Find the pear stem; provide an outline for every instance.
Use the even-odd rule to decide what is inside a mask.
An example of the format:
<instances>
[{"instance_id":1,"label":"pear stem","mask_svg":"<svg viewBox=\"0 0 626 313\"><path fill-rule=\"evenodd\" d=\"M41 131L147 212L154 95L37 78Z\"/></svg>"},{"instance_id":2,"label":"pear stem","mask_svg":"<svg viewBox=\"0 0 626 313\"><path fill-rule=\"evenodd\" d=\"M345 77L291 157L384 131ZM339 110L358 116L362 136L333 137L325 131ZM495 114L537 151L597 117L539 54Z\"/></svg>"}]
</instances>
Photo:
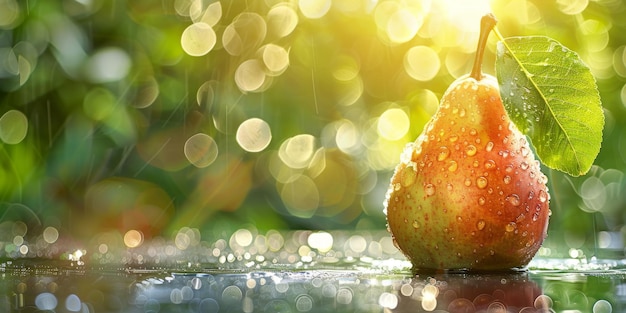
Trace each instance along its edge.
<instances>
[{"instance_id":1,"label":"pear stem","mask_svg":"<svg viewBox=\"0 0 626 313\"><path fill-rule=\"evenodd\" d=\"M482 74L482 65L484 53L486 46L487 41L490 33L496 25L497 21L495 17L492 13L488 13L481 18L481 23L479 39L477 48L473 68L469 76L477 80L481 80L483 75Z\"/></svg>"}]
</instances>

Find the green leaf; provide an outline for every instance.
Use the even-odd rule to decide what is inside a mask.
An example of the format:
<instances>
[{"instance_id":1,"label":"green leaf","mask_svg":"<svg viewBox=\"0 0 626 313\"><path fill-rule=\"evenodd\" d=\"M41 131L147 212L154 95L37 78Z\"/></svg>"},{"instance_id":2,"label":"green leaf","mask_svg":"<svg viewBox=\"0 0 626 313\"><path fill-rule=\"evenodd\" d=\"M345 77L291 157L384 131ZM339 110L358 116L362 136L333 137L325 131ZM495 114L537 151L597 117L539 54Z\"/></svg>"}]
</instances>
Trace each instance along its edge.
<instances>
[{"instance_id":1,"label":"green leaf","mask_svg":"<svg viewBox=\"0 0 626 313\"><path fill-rule=\"evenodd\" d=\"M509 116L521 131L529 136L539 158L548 167L565 172L573 176L583 175L590 169L600 149L604 124L604 117L596 82L590 70L582 61L578 55L551 38L532 36L507 38L497 44L496 72L504 105Z\"/></svg>"}]
</instances>

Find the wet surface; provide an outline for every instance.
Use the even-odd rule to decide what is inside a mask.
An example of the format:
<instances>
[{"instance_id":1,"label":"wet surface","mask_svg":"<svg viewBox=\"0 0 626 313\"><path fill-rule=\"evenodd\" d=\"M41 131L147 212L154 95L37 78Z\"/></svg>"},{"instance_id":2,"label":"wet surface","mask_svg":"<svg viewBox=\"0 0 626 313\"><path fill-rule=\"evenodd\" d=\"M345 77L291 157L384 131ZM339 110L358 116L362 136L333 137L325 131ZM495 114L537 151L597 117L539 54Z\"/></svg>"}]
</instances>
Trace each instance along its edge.
<instances>
[{"instance_id":1,"label":"wet surface","mask_svg":"<svg viewBox=\"0 0 626 313\"><path fill-rule=\"evenodd\" d=\"M2 262L0 269L0 312L257 312L524 312L623 312L626 308L626 272L622 261L608 260L594 260L590 263L563 259L535 259L528 271L513 273L436 273L412 275L401 260L380 260L373 262L366 258L352 262L320 263L308 267L296 264L274 264L265 269L256 267L249 268L233 266L223 267L181 264L174 270L155 266L133 267L94 266L78 262L43 260L13 260Z\"/></svg>"}]
</instances>

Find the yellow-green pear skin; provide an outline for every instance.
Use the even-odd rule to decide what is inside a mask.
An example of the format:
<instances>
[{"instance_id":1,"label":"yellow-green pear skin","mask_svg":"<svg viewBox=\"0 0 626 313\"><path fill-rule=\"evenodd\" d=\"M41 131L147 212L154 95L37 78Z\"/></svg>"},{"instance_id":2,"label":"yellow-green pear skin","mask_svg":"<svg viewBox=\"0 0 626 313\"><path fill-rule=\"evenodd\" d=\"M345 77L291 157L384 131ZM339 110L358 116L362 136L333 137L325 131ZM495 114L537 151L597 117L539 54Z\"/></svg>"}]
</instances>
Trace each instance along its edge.
<instances>
[{"instance_id":1,"label":"yellow-green pear skin","mask_svg":"<svg viewBox=\"0 0 626 313\"><path fill-rule=\"evenodd\" d=\"M469 75L454 81L442 97L439 108L415 142L407 145L395 170L386 196L385 205L388 227L397 246L413 264L414 270L428 269L487 270L499 270L525 267L537 252L546 236L549 216L549 196L546 177L541 171L539 162L535 157L526 138L509 118L503 106L496 78L482 74L478 80Z\"/></svg>"}]
</instances>

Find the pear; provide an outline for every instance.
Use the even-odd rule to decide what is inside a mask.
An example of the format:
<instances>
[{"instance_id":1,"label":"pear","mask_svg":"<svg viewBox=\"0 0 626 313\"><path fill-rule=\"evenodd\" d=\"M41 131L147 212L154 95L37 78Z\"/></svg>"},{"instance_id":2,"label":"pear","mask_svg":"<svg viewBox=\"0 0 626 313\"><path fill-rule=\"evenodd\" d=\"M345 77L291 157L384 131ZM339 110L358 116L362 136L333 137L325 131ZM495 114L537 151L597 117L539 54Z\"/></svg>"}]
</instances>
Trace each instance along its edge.
<instances>
[{"instance_id":1,"label":"pear","mask_svg":"<svg viewBox=\"0 0 626 313\"><path fill-rule=\"evenodd\" d=\"M407 144L391 179L385 202L387 225L397 246L411 262L414 270L494 270L523 269L538 251L547 234L549 214L549 196L546 177L541 171L540 166L526 138L509 118L504 108L496 78L481 72L482 59L488 36L497 21L490 13L482 19L480 36L473 69L471 73L454 81L443 95L438 109L414 143Z\"/></svg>"}]
</instances>

